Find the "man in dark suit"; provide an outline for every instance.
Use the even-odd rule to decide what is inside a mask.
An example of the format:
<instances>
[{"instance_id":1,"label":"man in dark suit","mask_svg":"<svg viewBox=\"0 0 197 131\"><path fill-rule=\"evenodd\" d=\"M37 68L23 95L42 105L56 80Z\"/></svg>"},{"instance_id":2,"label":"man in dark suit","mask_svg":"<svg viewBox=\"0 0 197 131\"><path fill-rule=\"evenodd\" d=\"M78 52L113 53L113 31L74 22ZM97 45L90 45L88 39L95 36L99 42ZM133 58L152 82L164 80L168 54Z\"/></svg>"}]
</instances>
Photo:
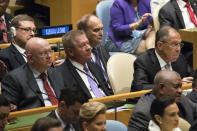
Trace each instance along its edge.
<instances>
[{"instance_id":1,"label":"man in dark suit","mask_svg":"<svg viewBox=\"0 0 197 131\"><path fill-rule=\"evenodd\" d=\"M8 6L10 0L1 0L0 3L0 43L10 43L11 41L11 35L9 31L10 29L10 23L12 18L13 18L10 14L6 13L6 10Z\"/></svg>"},{"instance_id":2,"label":"man in dark suit","mask_svg":"<svg viewBox=\"0 0 197 131\"><path fill-rule=\"evenodd\" d=\"M153 88L153 80L157 72L161 70L173 70L179 73L182 79L182 82L191 82L192 78L193 77L188 77L192 75L193 71L189 65L187 63L183 55L180 54L181 46L182 48L181 38L179 34L176 30L171 27L167 26L163 26L156 34L156 42L155 49L150 49L148 50L137 58L134 63L134 78L132 84L131 91L137 91L151 89Z\"/></svg>"},{"instance_id":3,"label":"man in dark suit","mask_svg":"<svg viewBox=\"0 0 197 131\"><path fill-rule=\"evenodd\" d=\"M175 97L175 100L179 108L179 116L188 121L191 125L197 117L197 105L187 98L186 96L182 95L182 91L181 88L182 84L180 75L177 72L173 71L166 70L162 70L156 74L154 81L154 86L153 91L150 92L141 97L135 107L130 119L128 126L128 131L146 131L148 128L149 122L152 118L151 119L150 108L152 103L154 99L159 98L162 96L168 96Z\"/></svg>"},{"instance_id":4,"label":"man in dark suit","mask_svg":"<svg viewBox=\"0 0 197 131\"><path fill-rule=\"evenodd\" d=\"M160 9L159 15L159 19L160 25L161 27L165 25L171 26L172 27L176 29L180 29L195 28L197 25L195 25L192 21L188 12L187 7L185 7L186 3L190 3L190 7L191 7L195 16L197 16L197 5L196 0L172 0L170 1Z\"/></svg>"},{"instance_id":5,"label":"man in dark suit","mask_svg":"<svg viewBox=\"0 0 197 131\"><path fill-rule=\"evenodd\" d=\"M62 127L64 130L65 131L69 131L67 130L71 129L75 131L77 131L79 130L78 127L77 118L78 120L79 112L80 108L83 103L87 102L88 99L85 96L82 91L79 91L79 88L75 87L77 86L74 86L61 90L61 92L58 104L58 108L50 113L48 116L59 120L61 123Z\"/></svg>"},{"instance_id":6,"label":"man in dark suit","mask_svg":"<svg viewBox=\"0 0 197 131\"><path fill-rule=\"evenodd\" d=\"M16 69L10 72L3 78L2 83L2 94L9 100L11 104L13 104L17 106L18 110L21 110L33 108L45 106L49 106L54 105L58 103L57 99L60 95L60 90L64 88L63 81L61 75L54 68L50 68L52 62L51 61L51 52L52 54L51 48L47 40L41 39L43 38L38 38L34 37L28 41L25 50L26 48L27 63Z\"/></svg>"},{"instance_id":7,"label":"man in dark suit","mask_svg":"<svg viewBox=\"0 0 197 131\"><path fill-rule=\"evenodd\" d=\"M12 42L10 46L11 47L5 48L7 49L0 50L0 60L1 60L6 64L8 71L10 71L26 63L27 59L26 60L25 50L25 46L27 41L33 37L34 37L36 28L34 22L33 18L29 17L31 16L23 15L19 15L14 17L11 23L11 27L12 27L10 31L12 35Z\"/></svg>"},{"instance_id":8,"label":"man in dark suit","mask_svg":"<svg viewBox=\"0 0 197 131\"><path fill-rule=\"evenodd\" d=\"M109 58L110 57L108 52L106 50L102 45L100 45L102 41L103 31L103 25L101 21L97 16L90 14L83 16L78 22L77 27L79 30L83 30L85 32L90 44L92 48L92 54L91 61L98 64L101 68L103 72L104 77L105 75L106 80L108 80L107 71L107 62Z\"/></svg>"},{"instance_id":9,"label":"man in dark suit","mask_svg":"<svg viewBox=\"0 0 197 131\"><path fill-rule=\"evenodd\" d=\"M91 57L91 48L89 44L89 42L84 32L79 30L74 30L76 31L71 31L63 36L63 43L64 49L67 55L67 57L64 63L58 67L56 68L61 72L63 79L64 77L64 85L66 86L79 85L79 86L88 97L89 98L100 97L113 94L112 90L109 88L107 82L106 82L101 70L99 66L96 64L90 61Z\"/></svg>"}]
</instances>

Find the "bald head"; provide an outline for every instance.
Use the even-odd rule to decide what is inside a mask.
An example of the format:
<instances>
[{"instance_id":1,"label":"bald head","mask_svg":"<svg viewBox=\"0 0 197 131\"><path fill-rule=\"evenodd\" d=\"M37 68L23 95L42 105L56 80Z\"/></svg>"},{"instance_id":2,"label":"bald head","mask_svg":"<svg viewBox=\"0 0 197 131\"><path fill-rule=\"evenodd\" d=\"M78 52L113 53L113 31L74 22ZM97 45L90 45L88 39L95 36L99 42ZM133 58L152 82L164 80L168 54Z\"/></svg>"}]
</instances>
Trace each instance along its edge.
<instances>
[{"instance_id":1,"label":"bald head","mask_svg":"<svg viewBox=\"0 0 197 131\"><path fill-rule=\"evenodd\" d=\"M154 85L153 92L156 97L160 97L164 95L166 95L170 96L175 97L175 100L178 101L180 100L181 92L182 94L181 85L182 87L181 79L180 75L176 72L174 71L162 70L158 72L155 77L154 81Z\"/></svg>"},{"instance_id":2,"label":"bald head","mask_svg":"<svg viewBox=\"0 0 197 131\"><path fill-rule=\"evenodd\" d=\"M51 61L51 54L52 56L51 51L52 53L51 48L47 40L41 38L35 37L27 41L26 47L25 48L27 57L27 61L30 66L34 69L41 73L45 71L46 69L50 67L52 62Z\"/></svg>"}]
</instances>

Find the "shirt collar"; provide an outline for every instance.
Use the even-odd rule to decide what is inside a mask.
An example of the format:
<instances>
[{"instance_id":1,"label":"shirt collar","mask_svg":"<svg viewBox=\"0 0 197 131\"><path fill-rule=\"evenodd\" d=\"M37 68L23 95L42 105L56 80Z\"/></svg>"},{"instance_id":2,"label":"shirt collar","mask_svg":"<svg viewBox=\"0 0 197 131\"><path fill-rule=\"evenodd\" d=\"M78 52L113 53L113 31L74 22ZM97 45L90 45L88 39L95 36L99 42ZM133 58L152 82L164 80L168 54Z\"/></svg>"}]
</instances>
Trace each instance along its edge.
<instances>
[{"instance_id":1,"label":"shirt collar","mask_svg":"<svg viewBox=\"0 0 197 131\"><path fill-rule=\"evenodd\" d=\"M182 0L177 0L178 6L179 4L180 9L183 8L185 8L186 2Z\"/></svg>"},{"instance_id":2,"label":"shirt collar","mask_svg":"<svg viewBox=\"0 0 197 131\"><path fill-rule=\"evenodd\" d=\"M156 55L158 59L161 69L162 68L167 64L159 55L155 49L155 51ZM171 64L171 63L172 62L168 63Z\"/></svg>"},{"instance_id":3,"label":"shirt collar","mask_svg":"<svg viewBox=\"0 0 197 131\"><path fill-rule=\"evenodd\" d=\"M30 67L30 68L32 71L35 79L36 77L36 79L41 77L40 76L41 73L34 69ZM45 71L45 73L48 77L47 71Z\"/></svg>"},{"instance_id":4,"label":"shirt collar","mask_svg":"<svg viewBox=\"0 0 197 131\"><path fill-rule=\"evenodd\" d=\"M21 54L24 54L25 53L25 49L21 48L21 47L14 43L12 43Z\"/></svg>"},{"instance_id":5,"label":"shirt collar","mask_svg":"<svg viewBox=\"0 0 197 131\"><path fill-rule=\"evenodd\" d=\"M84 66L81 64L77 62L70 59L70 60L74 67L75 66L77 68L81 70L84 70ZM86 66L87 68L87 63L85 64Z\"/></svg>"}]
</instances>

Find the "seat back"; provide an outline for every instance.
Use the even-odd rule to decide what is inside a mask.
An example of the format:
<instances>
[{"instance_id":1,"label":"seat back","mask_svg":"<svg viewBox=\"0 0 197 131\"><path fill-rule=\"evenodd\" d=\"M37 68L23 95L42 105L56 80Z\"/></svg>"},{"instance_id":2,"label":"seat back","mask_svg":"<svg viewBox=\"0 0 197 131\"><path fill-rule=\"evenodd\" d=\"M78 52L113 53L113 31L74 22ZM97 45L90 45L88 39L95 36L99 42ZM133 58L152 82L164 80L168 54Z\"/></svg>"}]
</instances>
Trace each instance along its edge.
<instances>
[{"instance_id":1,"label":"seat back","mask_svg":"<svg viewBox=\"0 0 197 131\"><path fill-rule=\"evenodd\" d=\"M107 34L108 28L109 30L110 16L110 9L114 1L115 0L106 0L99 2L96 7L96 14L98 18L102 21L103 25L103 36L101 45L105 45L105 41Z\"/></svg>"},{"instance_id":2,"label":"seat back","mask_svg":"<svg viewBox=\"0 0 197 131\"><path fill-rule=\"evenodd\" d=\"M190 126L191 127L190 123L187 122L187 121L180 117L179 120L179 125L178 126L181 130L182 131L189 131Z\"/></svg>"},{"instance_id":3,"label":"seat back","mask_svg":"<svg viewBox=\"0 0 197 131\"><path fill-rule=\"evenodd\" d=\"M133 62L135 61L136 57L133 55L127 53L119 52L110 57L107 63L107 71L112 88L114 92L114 94L126 93L130 92L131 84L131 83L133 79L133 71L134 73L133 66Z\"/></svg>"},{"instance_id":4,"label":"seat back","mask_svg":"<svg viewBox=\"0 0 197 131\"><path fill-rule=\"evenodd\" d=\"M125 125L121 122L113 120L107 120L106 123L106 131L127 131L127 126Z\"/></svg>"},{"instance_id":5,"label":"seat back","mask_svg":"<svg viewBox=\"0 0 197 131\"><path fill-rule=\"evenodd\" d=\"M155 30L156 32L160 27L159 18L158 17L160 9L168 2L164 2L160 4L154 9L154 12L152 12L153 21Z\"/></svg>"}]
</instances>

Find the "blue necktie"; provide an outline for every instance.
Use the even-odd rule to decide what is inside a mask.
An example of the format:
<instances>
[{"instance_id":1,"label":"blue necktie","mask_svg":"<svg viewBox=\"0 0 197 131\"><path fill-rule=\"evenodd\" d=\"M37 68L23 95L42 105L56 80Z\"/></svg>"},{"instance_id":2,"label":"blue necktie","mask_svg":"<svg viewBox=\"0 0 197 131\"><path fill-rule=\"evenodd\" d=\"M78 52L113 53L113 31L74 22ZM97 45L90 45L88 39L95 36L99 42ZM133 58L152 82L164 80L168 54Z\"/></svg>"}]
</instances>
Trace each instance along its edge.
<instances>
[{"instance_id":1,"label":"blue necktie","mask_svg":"<svg viewBox=\"0 0 197 131\"><path fill-rule=\"evenodd\" d=\"M96 97L104 97L105 96L99 89L96 82L95 81L91 76L90 70L85 66L84 65L84 70L87 74L88 81L92 90L92 91Z\"/></svg>"}]
</instances>

